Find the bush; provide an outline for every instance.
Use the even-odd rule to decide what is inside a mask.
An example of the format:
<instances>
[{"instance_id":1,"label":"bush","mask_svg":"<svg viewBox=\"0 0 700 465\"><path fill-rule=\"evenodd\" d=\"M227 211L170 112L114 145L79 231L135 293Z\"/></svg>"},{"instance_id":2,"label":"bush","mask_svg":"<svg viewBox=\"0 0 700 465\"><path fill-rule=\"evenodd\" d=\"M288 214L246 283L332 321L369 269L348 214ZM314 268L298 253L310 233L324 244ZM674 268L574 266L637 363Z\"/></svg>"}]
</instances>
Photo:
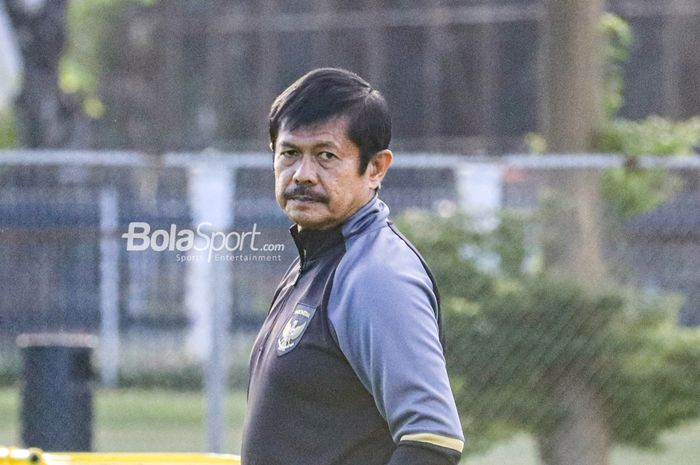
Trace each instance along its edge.
<instances>
[{"instance_id":1,"label":"bush","mask_svg":"<svg viewBox=\"0 0 700 465\"><path fill-rule=\"evenodd\" d=\"M653 209L665 202L679 187L680 180L672 176L665 168L640 168L637 158L642 155L666 156L671 155L683 155L691 153L700 141L700 118L695 118L685 121L674 122L657 116L652 116L641 122L618 119L607 122L598 134L597 147L599 151L622 153L626 158L625 166L605 171L601 179L601 186L604 197L621 219L626 219Z\"/></svg>"},{"instance_id":2,"label":"bush","mask_svg":"<svg viewBox=\"0 0 700 465\"><path fill-rule=\"evenodd\" d=\"M667 170L658 168L638 169L632 169L625 166L604 171L601 177L601 187L603 196L618 217L624 220L651 210L665 202L680 186L681 181L667 172Z\"/></svg>"},{"instance_id":3,"label":"bush","mask_svg":"<svg viewBox=\"0 0 700 465\"><path fill-rule=\"evenodd\" d=\"M693 153L694 149L700 142L700 118L696 117L685 121L673 121L657 116L651 116L639 122L622 119L618 119L607 121L600 130L597 139L596 147L599 151L609 153L620 153L632 157L644 155L683 155Z\"/></svg>"},{"instance_id":4,"label":"bush","mask_svg":"<svg viewBox=\"0 0 700 465\"><path fill-rule=\"evenodd\" d=\"M131 388L164 389L182 391L197 391L203 389L204 371L202 366L193 364L160 369L120 369L118 383L119 387ZM242 367L237 364L230 368L229 373L228 385L229 389L246 390L248 381L247 366Z\"/></svg>"},{"instance_id":5,"label":"bush","mask_svg":"<svg viewBox=\"0 0 700 465\"><path fill-rule=\"evenodd\" d=\"M527 270L526 221L510 215L491 233L476 230L465 214L442 218L413 211L397 220L400 228L426 257L440 287L447 340L448 367L470 452L478 451L518 431L530 432L541 440L581 419L581 411L562 401L562 392L584 392L600 410L596 419L606 425L610 441L644 447L656 446L660 432L700 415L700 331L675 326L678 299L646 295L638 289L625 288L610 281L605 288L589 288L571 278Z\"/></svg>"}]
</instances>

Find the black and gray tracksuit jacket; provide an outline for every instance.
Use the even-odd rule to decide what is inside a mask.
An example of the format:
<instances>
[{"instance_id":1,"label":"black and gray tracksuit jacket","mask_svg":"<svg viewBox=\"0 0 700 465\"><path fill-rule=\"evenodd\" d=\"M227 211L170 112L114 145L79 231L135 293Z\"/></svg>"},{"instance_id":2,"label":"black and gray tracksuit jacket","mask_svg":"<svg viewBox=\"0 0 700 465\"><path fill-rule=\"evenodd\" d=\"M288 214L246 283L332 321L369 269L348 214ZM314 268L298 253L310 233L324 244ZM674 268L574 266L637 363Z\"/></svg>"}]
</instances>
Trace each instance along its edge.
<instances>
[{"instance_id":1,"label":"black and gray tracksuit jacket","mask_svg":"<svg viewBox=\"0 0 700 465\"><path fill-rule=\"evenodd\" d=\"M251 356L247 411L242 444L242 465L445 465L458 463L463 445L463 436L447 375L440 336L437 289L425 263L416 251L388 220L389 208L376 196L340 227L328 231L290 230L300 253L282 280L276 292L268 315L254 344Z\"/></svg>"}]
</instances>

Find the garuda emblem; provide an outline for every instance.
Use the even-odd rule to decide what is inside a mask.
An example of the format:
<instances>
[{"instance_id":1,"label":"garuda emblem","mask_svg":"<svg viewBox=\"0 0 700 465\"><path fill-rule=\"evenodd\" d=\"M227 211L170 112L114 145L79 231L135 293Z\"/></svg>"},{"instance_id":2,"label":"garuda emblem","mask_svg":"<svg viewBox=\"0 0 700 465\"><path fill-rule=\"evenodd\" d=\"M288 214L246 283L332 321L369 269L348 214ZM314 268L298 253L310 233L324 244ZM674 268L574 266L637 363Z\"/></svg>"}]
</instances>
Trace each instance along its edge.
<instances>
[{"instance_id":1,"label":"garuda emblem","mask_svg":"<svg viewBox=\"0 0 700 465\"><path fill-rule=\"evenodd\" d=\"M308 309L298 306L291 317L287 322L277 342L277 351L278 355L282 355L290 351L296 346L308 325L309 322L314 313L314 309Z\"/></svg>"}]
</instances>

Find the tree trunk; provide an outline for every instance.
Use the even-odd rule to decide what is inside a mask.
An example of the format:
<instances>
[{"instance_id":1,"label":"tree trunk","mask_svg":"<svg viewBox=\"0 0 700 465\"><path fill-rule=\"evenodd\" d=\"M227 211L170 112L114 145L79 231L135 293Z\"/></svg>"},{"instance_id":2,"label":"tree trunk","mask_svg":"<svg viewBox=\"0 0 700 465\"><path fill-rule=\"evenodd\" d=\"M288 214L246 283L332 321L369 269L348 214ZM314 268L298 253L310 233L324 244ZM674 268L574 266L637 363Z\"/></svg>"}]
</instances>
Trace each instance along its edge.
<instances>
[{"instance_id":1,"label":"tree trunk","mask_svg":"<svg viewBox=\"0 0 700 465\"><path fill-rule=\"evenodd\" d=\"M7 5L8 13L16 32L24 66L22 90L16 101L16 111L19 141L21 145L30 148L84 148L90 146L92 130L90 120L83 114L80 99L61 93L58 84L58 68L65 40L67 0L46 0L42 2L32 2L20 0L8 0Z\"/></svg>"},{"instance_id":2,"label":"tree trunk","mask_svg":"<svg viewBox=\"0 0 700 465\"><path fill-rule=\"evenodd\" d=\"M592 286L603 284L606 278L607 270L603 257L602 237L603 235L600 184L600 174L597 169L580 169L558 170L553 185L555 208L545 210L544 221L544 263L547 270L567 275L574 278L582 284Z\"/></svg>"},{"instance_id":3,"label":"tree trunk","mask_svg":"<svg viewBox=\"0 0 700 465\"><path fill-rule=\"evenodd\" d=\"M543 23L542 46L542 76L540 98L540 125L550 152L584 152L591 149L594 135L602 117L601 86L601 67L599 22L602 11L602 0L545 0L545 18Z\"/></svg>"},{"instance_id":4,"label":"tree trunk","mask_svg":"<svg viewBox=\"0 0 700 465\"><path fill-rule=\"evenodd\" d=\"M591 152L594 137L602 116L601 81L602 77L599 21L602 11L602 0L545 0L545 17L543 25L542 46L543 76L540 99L540 118L549 151L555 153ZM599 177L592 169L570 169L559 177L555 190L562 202L567 202L558 218L550 219L551 224L547 231L551 240L545 250L545 264L550 269L565 272L594 285L602 281L605 275L601 244L602 238Z\"/></svg>"},{"instance_id":5,"label":"tree trunk","mask_svg":"<svg viewBox=\"0 0 700 465\"><path fill-rule=\"evenodd\" d=\"M603 402L595 388L587 383L580 377L569 376L559 381L553 393L554 399L562 414L549 431L538 438L538 443L540 458L544 465L607 465L610 447L609 434Z\"/></svg>"},{"instance_id":6,"label":"tree trunk","mask_svg":"<svg viewBox=\"0 0 700 465\"><path fill-rule=\"evenodd\" d=\"M540 123L550 152L559 153L590 152L602 117L600 40L599 35L599 24L603 0L545 0L546 16L543 26L542 51L543 76L540 99ZM556 195L555 201L561 206L545 216L545 231L549 236L545 246L545 267L552 272L568 274L584 285L595 286L605 280L606 268L603 261L600 186L599 173L593 169L557 170L554 188ZM541 459L544 465L607 465L610 439L604 403L586 371L570 367L556 382L552 395L561 414L538 439Z\"/></svg>"}]
</instances>

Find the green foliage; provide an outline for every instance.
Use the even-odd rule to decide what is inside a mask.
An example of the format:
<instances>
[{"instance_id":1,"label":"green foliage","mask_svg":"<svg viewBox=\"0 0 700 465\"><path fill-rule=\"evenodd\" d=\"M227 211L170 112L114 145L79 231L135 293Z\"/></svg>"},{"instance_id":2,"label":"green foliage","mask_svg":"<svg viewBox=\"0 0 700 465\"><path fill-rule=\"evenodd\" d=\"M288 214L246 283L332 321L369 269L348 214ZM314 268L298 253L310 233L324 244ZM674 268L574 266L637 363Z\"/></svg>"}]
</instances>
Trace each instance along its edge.
<instances>
[{"instance_id":1,"label":"green foliage","mask_svg":"<svg viewBox=\"0 0 700 465\"><path fill-rule=\"evenodd\" d=\"M605 171L601 179L601 187L605 199L623 220L657 207L668 199L679 187L680 181L662 168L640 168L636 158L642 155L654 155L661 156L690 154L700 141L700 117L676 122L656 116L652 116L640 122L619 119L609 121L598 134L597 144L600 151L621 153L626 156L626 166Z\"/></svg>"},{"instance_id":2,"label":"green foliage","mask_svg":"<svg viewBox=\"0 0 700 465\"><path fill-rule=\"evenodd\" d=\"M607 122L600 130L597 141L597 149L604 152L615 153L621 153L628 156L655 155L683 155L693 153L693 148L700 143L700 118L696 117L685 121L673 121L657 116L651 116L640 122L619 119Z\"/></svg>"},{"instance_id":3,"label":"green foliage","mask_svg":"<svg viewBox=\"0 0 700 465\"><path fill-rule=\"evenodd\" d=\"M603 105L605 118L596 141L596 150L607 153L621 153L627 156L654 155L676 155L692 153L693 149L700 141L700 118L693 118L686 121L675 122L658 116L653 115L640 122L614 118L616 113L623 105L622 91L623 87L623 66L628 57L630 47L633 41L633 37L630 27L622 18L610 13L605 13L601 19L600 27L603 35L603 89L604 98Z\"/></svg>"},{"instance_id":4,"label":"green foliage","mask_svg":"<svg viewBox=\"0 0 700 465\"><path fill-rule=\"evenodd\" d=\"M536 154L542 154L546 153L547 149L547 143L545 138L540 134L532 132L528 132L525 137L525 144L527 148L528 152Z\"/></svg>"},{"instance_id":5,"label":"green foliage","mask_svg":"<svg viewBox=\"0 0 700 465\"><path fill-rule=\"evenodd\" d=\"M59 86L64 93L81 95L84 101L92 101L96 99L98 85L97 81L101 66L101 32L111 18L115 5L119 3L113 0L100 0L96 1L80 0L74 0L69 3L67 14L67 37L65 49L59 64ZM101 116L93 111L90 116Z\"/></svg>"},{"instance_id":6,"label":"green foliage","mask_svg":"<svg viewBox=\"0 0 700 465\"><path fill-rule=\"evenodd\" d=\"M603 195L618 217L624 220L651 210L657 207L667 200L679 187L680 181L669 174L666 170L658 168L638 169L631 169L623 167L606 170L601 176L601 186Z\"/></svg>"},{"instance_id":7,"label":"green foliage","mask_svg":"<svg viewBox=\"0 0 700 465\"><path fill-rule=\"evenodd\" d=\"M17 143L17 137L14 116L11 111L5 110L7 111L0 112L0 149L3 149L15 147Z\"/></svg>"},{"instance_id":8,"label":"green foliage","mask_svg":"<svg viewBox=\"0 0 700 465\"><path fill-rule=\"evenodd\" d=\"M104 107L98 96L98 80L101 73L104 60L103 54L106 37L104 33L114 21L116 17L128 7L132 5L150 5L155 2L151 0L71 0L68 7L67 16L67 36L66 47L59 65L59 85L62 91L71 94L79 94L82 98L83 108L86 114L94 118L100 118L104 112Z\"/></svg>"},{"instance_id":9,"label":"green foliage","mask_svg":"<svg viewBox=\"0 0 700 465\"><path fill-rule=\"evenodd\" d=\"M621 18L608 12L602 16L600 25L603 36L603 77L604 99L603 104L605 117L596 139L596 150L607 153L620 153L632 157L644 155L680 155L692 153L694 147L700 143L700 117L677 122L653 115L642 121L633 121L615 118L615 114L622 107L623 71L622 67L626 61L633 38L629 25Z\"/></svg>"},{"instance_id":10,"label":"green foliage","mask_svg":"<svg viewBox=\"0 0 700 465\"><path fill-rule=\"evenodd\" d=\"M191 363L184 363L169 368L149 369L137 369L133 368L120 370L118 384L120 388L159 389L165 389L179 391L197 391L203 389L204 369L199 365ZM227 384L229 388L242 390L246 389L248 377L247 372L247 364L244 360L242 363L234 364L230 370Z\"/></svg>"},{"instance_id":11,"label":"green foliage","mask_svg":"<svg viewBox=\"0 0 700 465\"><path fill-rule=\"evenodd\" d=\"M633 41L631 29L623 19L612 13L606 12L601 16L600 27L603 38L603 109L607 118L612 118L622 106L623 102L622 94L623 84L623 66L628 57L629 51Z\"/></svg>"},{"instance_id":12,"label":"green foliage","mask_svg":"<svg viewBox=\"0 0 700 465\"><path fill-rule=\"evenodd\" d=\"M118 382L119 388L158 389L164 389L187 392L201 390L203 386L203 370L201 366L193 363L181 363L176 366L153 368L132 368L120 369ZM0 387L16 386L21 381L22 371L21 361L19 357L6 351L7 360L3 360L0 364ZM229 370L228 387L232 389L245 390L247 386L248 376L247 360L242 359L233 363Z\"/></svg>"},{"instance_id":13,"label":"green foliage","mask_svg":"<svg viewBox=\"0 0 700 465\"><path fill-rule=\"evenodd\" d=\"M620 371L606 383L607 390L614 394L613 401L619 413L611 417L611 426L615 432L619 441L637 446L659 449L659 434L661 430L673 428L700 415L700 393L698 388L700 381L700 331L690 329L680 330L666 321L658 324L651 330L644 330L627 344L635 349L624 352ZM619 328L626 336L633 332ZM638 322L637 326L649 327Z\"/></svg>"},{"instance_id":14,"label":"green foliage","mask_svg":"<svg viewBox=\"0 0 700 465\"><path fill-rule=\"evenodd\" d=\"M654 208L665 202L678 186L678 180L672 177L665 169L640 169L634 158L644 155L682 155L691 153L700 141L700 118L693 118L686 121L674 121L653 115L642 121L632 121L614 117L623 104L622 90L623 86L623 65L627 58L633 39L630 27L623 19L607 12L601 19L601 29L604 39L604 55L603 78L604 96L603 103L605 119L596 137L595 150L607 153L621 153L627 157L626 167L604 171L601 181L603 195L621 219L626 219Z\"/></svg>"},{"instance_id":15,"label":"green foliage","mask_svg":"<svg viewBox=\"0 0 700 465\"><path fill-rule=\"evenodd\" d=\"M442 218L412 211L397 222L402 230L424 254L440 284L445 322L448 365L470 452L478 451L516 432L523 431L539 436L547 434L565 414L554 393L561 388L561 380L573 379L590 387L603 405L612 441L646 447L654 447L660 432L700 415L700 331L675 327L678 302L673 299L648 296L635 289L626 289L612 283L606 288L591 289L564 277L526 271L526 221L510 214L492 234L477 231L465 215Z\"/></svg>"},{"instance_id":16,"label":"green foliage","mask_svg":"<svg viewBox=\"0 0 700 465\"><path fill-rule=\"evenodd\" d=\"M202 389L202 384L203 372L200 366L192 364L184 364L175 368L165 369L120 370L119 375L118 384L120 388L161 389L165 389L183 391L196 391Z\"/></svg>"},{"instance_id":17,"label":"green foliage","mask_svg":"<svg viewBox=\"0 0 700 465\"><path fill-rule=\"evenodd\" d=\"M621 299L613 293L589 293L573 283L545 276L527 279L507 281L499 280L493 295L483 296L479 305L479 311L465 314L459 306L445 305L450 352L448 356L452 375L464 381L457 395L463 413L480 423L488 423L495 419L511 431L524 430L538 435L551 428L559 413L559 407L553 400L552 394L557 386L557 381L572 371L583 377L592 377L593 361L612 349L606 328L621 306ZM479 431L470 431L472 436Z\"/></svg>"},{"instance_id":18,"label":"green foliage","mask_svg":"<svg viewBox=\"0 0 700 465\"><path fill-rule=\"evenodd\" d=\"M489 276L479 270L480 263L478 259L465 260L463 256L468 253L468 249L458 247L459 244L468 247L476 246L479 251L483 248L485 240L484 236L474 230L465 230L463 225L467 218L462 215L455 215L445 218L436 219L425 215L418 211L413 211L396 220L400 228L421 239L421 243L429 244L432 271L440 278L441 287L450 291L447 295L471 300L475 300L481 295L492 292L492 281ZM435 221L438 221L439 227L435 227Z\"/></svg>"}]
</instances>

